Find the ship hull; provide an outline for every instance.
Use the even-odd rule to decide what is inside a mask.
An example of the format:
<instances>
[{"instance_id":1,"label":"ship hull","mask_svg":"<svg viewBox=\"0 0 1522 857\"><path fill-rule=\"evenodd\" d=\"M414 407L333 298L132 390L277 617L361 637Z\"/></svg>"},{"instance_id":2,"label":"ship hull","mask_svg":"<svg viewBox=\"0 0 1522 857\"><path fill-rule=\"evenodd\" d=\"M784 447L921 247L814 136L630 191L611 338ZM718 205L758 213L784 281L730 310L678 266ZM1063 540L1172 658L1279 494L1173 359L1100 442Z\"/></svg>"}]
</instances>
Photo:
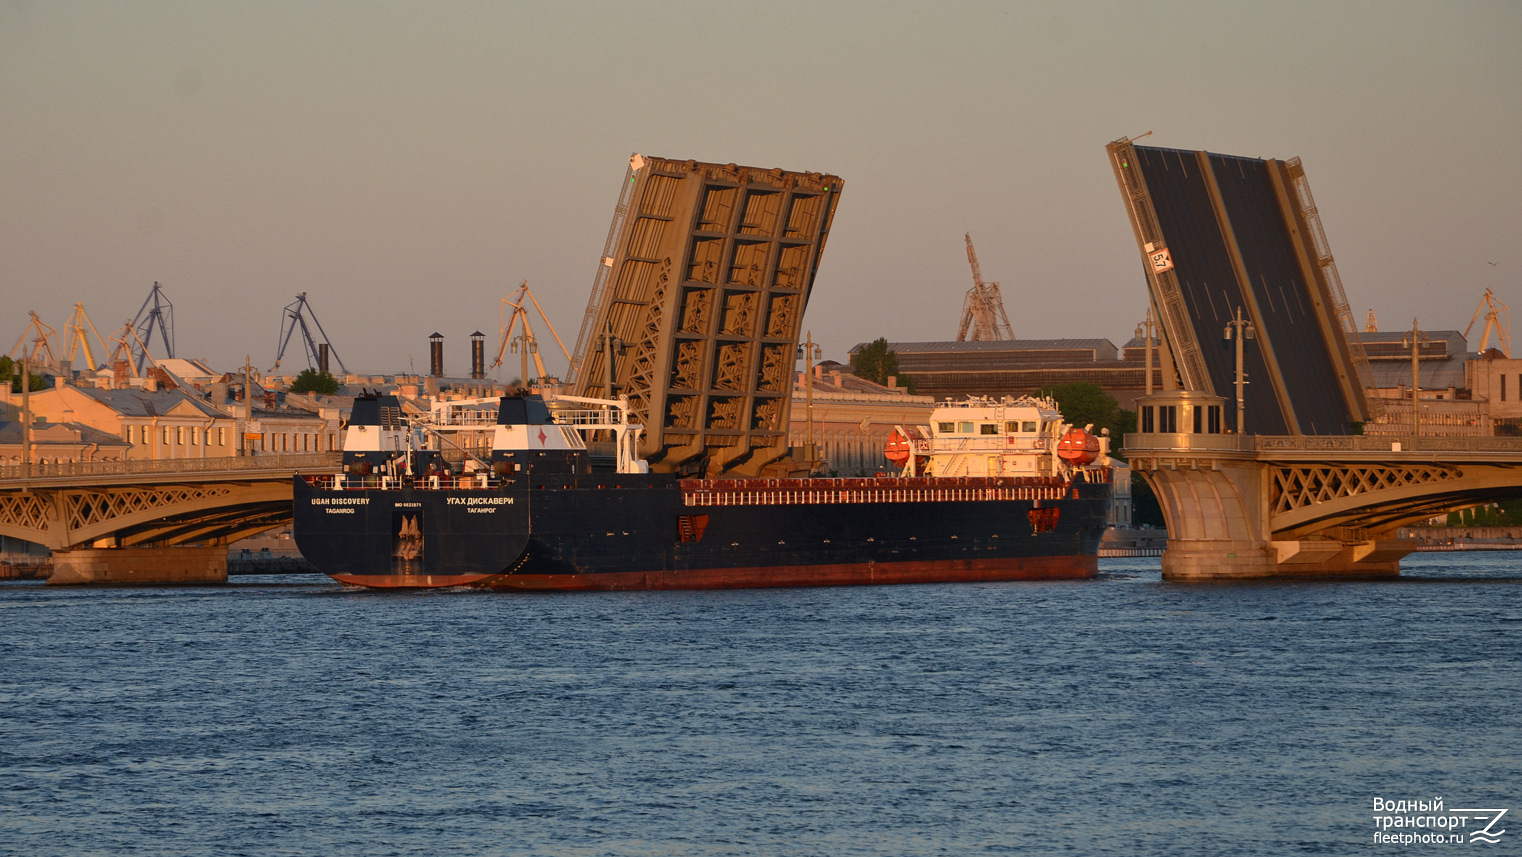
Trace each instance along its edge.
<instances>
[{"instance_id":1,"label":"ship hull","mask_svg":"<svg viewBox=\"0 0 1522 857\"><path fill-rule=\"evenodd\" d=\"M670 476L566 475L506 490L476 491L403 489L360 492L316 489L297 478L295 515L297 543L314 567L347 584L381 588L421 588L464 585L511 590L666 590L1073 579L1096 575L1098 542L1105 526L1109 487L1102 483L1057 484L1052 480L809 480L774 483L680 483ZM410 514L417 527L417 559L398 558ZM354 511L333 513L340 502Z\"/></svg>"},{"instance_id":2,"label":"ship hull","mask_svg":"<svg viewBox=\"0 0 1522 857\"><path fill-rule=\"evenodd\" d=\"M1002 560L877 562L800 566L760 566L731 568L573 574L515 574L499 576L486 583L492 588L531 591L607 591L765 588L1007 581L1085 579L1097 574L1097 556L1066 556L1062 557L1030 557Z\"/></svg>"}]
</instances>

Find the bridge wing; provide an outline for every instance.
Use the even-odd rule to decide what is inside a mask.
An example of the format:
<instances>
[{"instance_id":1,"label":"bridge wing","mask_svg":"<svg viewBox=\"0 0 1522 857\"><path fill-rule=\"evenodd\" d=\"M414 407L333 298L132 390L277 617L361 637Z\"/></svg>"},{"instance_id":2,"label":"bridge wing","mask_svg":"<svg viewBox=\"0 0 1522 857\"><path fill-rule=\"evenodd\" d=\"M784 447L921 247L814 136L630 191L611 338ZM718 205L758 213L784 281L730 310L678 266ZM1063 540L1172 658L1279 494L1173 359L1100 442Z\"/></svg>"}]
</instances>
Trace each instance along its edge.
<instances>
[{"instance_id":1,"label":"bridge wing","mask_svg":"<svg viewBox=\"0 0 1522 857\"><path fill-rule=\"evenodd\" d=\"M790 397L801 321L841 189L841 179L830 175L635 156L631 163L573 357L570 385L575 395L604 396L610 368L619 391L627 393L637 420L645 426L640 452L656 471L686 470L755 475L763 465L786 454Z\"/></svg>"},{"instance_id":2,"label":"bridge wing","mask_svg":"<svg viewBox=\"0 0 1522 857\"><path fill-rule=\"evenodd\" d=\"M1183 387L1235 398L1235 345L1222 335L1238 309L1254 326L1256 338L1245 345L1244 366L1249 382L1244 393L1247 430L1254 434L1346 434L1369 416L1363 377L1368 371L1351 329L1351 317L1298 159L1289 162L1140 146L1123 139L1107 147L1143 258L1153 305L1158 308L1169 350ZM1235 414L1228 411L1227 421L1235 431Z\"/></svg>"}]
</instances>

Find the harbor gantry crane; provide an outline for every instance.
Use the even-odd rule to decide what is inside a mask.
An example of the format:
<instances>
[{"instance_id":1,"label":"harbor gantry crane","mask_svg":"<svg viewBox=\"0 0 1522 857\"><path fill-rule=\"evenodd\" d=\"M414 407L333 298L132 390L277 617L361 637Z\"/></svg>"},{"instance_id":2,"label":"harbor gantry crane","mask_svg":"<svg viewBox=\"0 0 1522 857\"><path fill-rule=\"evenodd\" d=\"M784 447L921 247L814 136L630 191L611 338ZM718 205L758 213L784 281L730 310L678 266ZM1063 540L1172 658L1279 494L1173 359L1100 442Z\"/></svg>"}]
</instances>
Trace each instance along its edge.
<instances>
[{"instance_id":1,"label":"harbor gantry crane","mask_svg":"<svg viewBox=\"0 0 1522 857\"><path fill-rule=\"evenodd\" d=\"M57 367L59 363L54 345L56 341L56 330L42 321L35 311L29 311L30 321L20 337L9 353L13 359L25 358L31 366L39 368L44 367L51 369ZM30 348L24 347L30 338L31 344Z\"/></svg>"},{"instance_id":2,"label":"harbor gantry crane","mask_svg":"<svg viewBox=\"0 0 1522 857\"><path fill-rule=\"evenodd\" d=\"M151 361L147 349L153 339L153 331L158 330L165 353L165 357L174 358L173 307L158 282L154 282L153 287L132 322L136 332L134 352L134 363L138 376L142 374L145 362Z\"/></svg>"},{"instance_id":3,"label":"harbor gantry crane","mask_svg":"<svg viewBox=\"0 0 1522 857\"><path fill-rule=\"evenodd\" d=\"M329 371L328 356L337 361L341 371L347 376L347 369L331 343L307 300L307 294L303 292L297 295L295 300L284 308L277 356L271 372L278 371L291 336L299 326L303 339L308 360L308 368L315 368L324 373ZM307 322L308 316L322 338L320 344L311 334Z\"/></svg>"},{"instance_id":4,"label":"harbor gantry crane","mask_svg":"<svg viewBox=\"0 0 1522 857\"><path fill-rule=\"evenodd\" d=\"M968 257L972 271L974 286L966 294L957 341L1011 340L1015 338L1006 314L998 282L984 282L970 233L966 233L965 237Z\"/></svg>"},{"instance_id":5,"label":"harbor gantry crane","mask_svg":"<svg viewBox=\"0 0 1522 857\"><path fill-rule=\"evenodd\" d=\"M1484 353L1488 344L1493 330L1496 334L1500 349L1505 357L1510 358L1509 335L1509 308L1495 297L1491 289L1487 288L1469 326L1465 330L1464 335L1467 341L1470 332L1483 313L1485 321L1481 342L1477 349L1477 353Z\"/></svg>"},{"instance_id":6,"label":"harbor gantry crane","mask_svg":"<svg viewBox=\"0 0 1522 857\"><path fill-rule=\"evenodd\" d=\"M87 364L87 369L93 372L102 366L96 359L96 352L91 346L90 335L93 334L96 342L100 345L100 353L103 357L106 353L105 339L99 335L85 311L82 303L76 303L72 314L66 324L67 349L65 358L72 366L77 356L82 354Z\"/></svg>"},{"instance_id":7,"label":"harbor gantry crane","mask_svg":"<svg viewBox=\"0 0 1522 857\"><path fill-rule=\"evenodd\" d=\"M111 346L108 358L108 364L112 369L118 381L124 381L128 378L143 377L137 370L134 355L144 355L149 363L156 367L156 362L149 353L146 345L139 337L134 320L129 319L124 322L121 330L109 340Z\"/></svg>"},{"instance_id":8,"label":"harbor gantry crane","mask_svg":"<svg viewBox=\"0 0 1522 857\"><path fill-rule=\"evenodd\" d=\"M567 360L568 366L571 359L569 353L529 287L528 281L524 280L516 294L510 298L503 298L499 308L499 349L491 368L502 365L504 356L511 341L513 351L520 354L521 363L520 382L526 387L531 386L528 374L528 361L531 355L538 374L537 379L539 386L551 386L555 381L545 370L529 320L529 315L523 301L526 297L532 304ZM521 316L523 331L514 338L513 333Z\"/></svg>"}]
</instances>

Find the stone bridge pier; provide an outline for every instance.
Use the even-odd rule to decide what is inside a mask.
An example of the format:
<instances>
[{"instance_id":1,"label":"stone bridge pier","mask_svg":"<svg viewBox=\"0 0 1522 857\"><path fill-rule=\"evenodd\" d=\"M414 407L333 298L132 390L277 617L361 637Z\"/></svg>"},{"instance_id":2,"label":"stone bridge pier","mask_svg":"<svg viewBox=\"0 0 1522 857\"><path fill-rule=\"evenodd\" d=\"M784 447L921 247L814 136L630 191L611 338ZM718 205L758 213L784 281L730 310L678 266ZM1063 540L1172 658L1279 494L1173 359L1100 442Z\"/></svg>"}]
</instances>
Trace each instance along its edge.
<instances>
[{"instance_id":1,"label":"stone bridge pier","mask_svg":"<svg viewBox=\"0 0 1522 857\"><path fill-rule=\"evenodd\" d=\"M1452 438L1341 436L1244 436L1222 432L1225 398L1192 391L1172 391L1139 399L1139 432L1126 436L1125 448L1132 467L1151 486L1164 512L1169 538L1162 560L1163 578L1175 581L1215 581L1278 577L1378 578L1399 575L1401 558L1414 549L1414 543L1392 537L1396 529L1438 514L1522 495L1522 441L1511 438Z\"/></svg>"}]
</instances>

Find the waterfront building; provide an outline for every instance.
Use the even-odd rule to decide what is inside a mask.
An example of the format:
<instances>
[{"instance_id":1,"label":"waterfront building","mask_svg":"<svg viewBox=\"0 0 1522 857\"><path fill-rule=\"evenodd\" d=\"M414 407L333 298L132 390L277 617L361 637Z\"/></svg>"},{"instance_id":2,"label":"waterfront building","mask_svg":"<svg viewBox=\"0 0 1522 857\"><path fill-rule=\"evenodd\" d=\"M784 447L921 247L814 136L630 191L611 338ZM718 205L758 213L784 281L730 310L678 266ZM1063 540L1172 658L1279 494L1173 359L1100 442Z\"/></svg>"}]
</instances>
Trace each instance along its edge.
<instances>
[{"instance_id":1,"label":"waterfront building","mask_svg":"<svg viewBox=\"0 0 1522 857\"><path fill-rule=\"evenodd\" d=\"M892 379L887 387L850 374L849 368L835 361L825 361L814 366L812 397L813 436L821 471L842 476L868 476L878 472L896 472L884 456L885 445L897 426L910 427L927 424L937 401L932 396L911 394ZM800 372L793 387L790 411L789 446L794 449L793 458L808 460L809 421L808 392L804 375Z\"/></svg>"}]
</instances>

